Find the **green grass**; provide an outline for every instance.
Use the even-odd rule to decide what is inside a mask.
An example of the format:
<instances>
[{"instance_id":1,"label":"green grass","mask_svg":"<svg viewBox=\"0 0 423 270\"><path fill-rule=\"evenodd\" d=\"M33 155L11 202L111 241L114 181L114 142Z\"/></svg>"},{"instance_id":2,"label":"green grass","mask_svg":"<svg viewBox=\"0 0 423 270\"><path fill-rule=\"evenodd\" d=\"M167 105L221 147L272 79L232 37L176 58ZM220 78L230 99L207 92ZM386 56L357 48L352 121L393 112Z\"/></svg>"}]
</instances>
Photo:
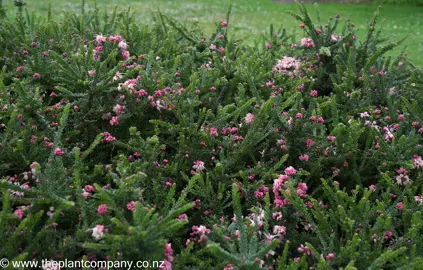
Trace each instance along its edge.
<instances>
[{"instance_id":1,"label":"green grass","mask_svg":"<svg viewBox=\"0 0 423 270\"><path fill-rule=\"evenodd\" d=\"M97 0L98 6L110 9L117 5L123 8L130 8L137 11L140 23L151 23L151 12L158 9L182 21L191 21L196 20L206 33L211 33L214 28L214 22L224 18L229 4L229 0ZM270 0L234 0L233 11L231 19L231 30L238 35L259 34L268 30L271 23L277 26L282 26L289 31L296 31L301 35L299 23L283 11L288 10L296 11L296 4L280 4L274 3ZM380 19L384 27L383 34L392 36L392 41L397 40L410 34L410 37L406 40L407 52L413 63L423 68L423 7L403 6L382 6ZM368 20L372 18L373 14L377 7L376 5L320 4L321 15L322 21L326 21L329 16L334 16L337 12L345 19L349 17L359 30L358 37L362 39L365 34ZM58 21L65 11L79 11L81 7L81 0L26 0L28 9L37 11L43 14L47 13L49 1L51 2L53 13ZM13 0L3 0L10 16L14 14ZM93 7L94 0L86 0L87 7ZM401 48L397 48L391 55L395 55ZM308 5L310 11L314 12L312 5Z\"/></svg>"}]
</instances>

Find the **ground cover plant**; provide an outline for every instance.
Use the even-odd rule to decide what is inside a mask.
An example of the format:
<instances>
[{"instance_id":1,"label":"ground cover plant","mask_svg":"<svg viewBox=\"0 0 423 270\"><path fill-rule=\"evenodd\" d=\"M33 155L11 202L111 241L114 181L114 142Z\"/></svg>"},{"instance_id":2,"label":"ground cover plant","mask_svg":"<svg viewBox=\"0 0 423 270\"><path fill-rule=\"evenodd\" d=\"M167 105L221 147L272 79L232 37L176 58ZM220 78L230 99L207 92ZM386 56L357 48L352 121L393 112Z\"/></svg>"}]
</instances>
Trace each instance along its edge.
<instances>
[{"instance_id":1,"label":"ground cover plant","mask_svg":"<svg viewBox=\"0 0 423 270\"><path fill-rule=\"evenodd\" d=\"M14 261L33 260L136 260L164 261L163 269L416 269L423 263L422 166L423 121L422 106L423 73L405 55L404 37L393 41L386 39L378 23L380 10L376 9L362 40L357 35L358 28L341 13L323 19L317 5L310 11L302 4L286 14L297 20L300 36L271 26L266 34L253 45L231 33L231 6L210 35L205 35L198 24L184 24L160 11L153 13L153 24L141 24L132 10L109 12L96 5L93 9L70 12L58 23L50 11L45 18L25 10L23 1L16 1L16 16L2 16L0 23L0 243L0 256ZM396 57L385 57L386 53L399 46L401 51ZM317 20L311 20L309 12L315 12Z\"/></svg>"},{"instance_id":2,"label":"ground cover plant","mask_svg":"<svg viewBox=\"0 0 423 270\"><path fill-rule=\"evenodd\" d=\"M338 13L344 14L342 19L350 19L358 30L356 34L359 39L365 39L367 25L378 5L382 5L379 22L383 27L384 36L389 37L393 40L409 35L405 43L408 46L406 52L418 67L423 67L423 61L421 57L423 50L423 22L421 14L423 14L423 6L407 5L403 3L417 2L422 0L376 0L372 1L350 0L350 3L364 2L367 4L341 4L349 1L334 0L330 1L304 1L308 3L318 2L321 10L321 18L327 18ZM110 15L116 5L121 9L126 9L130 7L135 14L136 19L144 24L150 24L154 22L150 12L158 9L181 22L188 23L196 21L206 36L210 36L215 30L215 23L226 13L229 0L124 0L102 0L97 3L108 10ZM296 32L299 36L303 34L298 27L298 22L284 12L297 9L293 0L235 0L231 14L231 34L235 34L239 38L248 38L244 40L250 45L254 45L254 40L263 33L267 33L269 25L273 24L277 28L282 27L286 29L288 33ZM81 8L81 0L55 0L51 8L54 20L59 21L63 19L67 12L79 12ZM35 10L38 15L47 16L50 0L26 0L29 12ZM13 7L13 0L3 0L4 5L8 8L8 15L13 17L16 13ZM397 47L386 53L394 57L400 52L401 48ZM85 10L93 10L93 1L86 1ZM308 9L313 10L313 4L306 4ZM311 17L316 19L315 12L310 12Z\"/></svg>"}]
</instances>

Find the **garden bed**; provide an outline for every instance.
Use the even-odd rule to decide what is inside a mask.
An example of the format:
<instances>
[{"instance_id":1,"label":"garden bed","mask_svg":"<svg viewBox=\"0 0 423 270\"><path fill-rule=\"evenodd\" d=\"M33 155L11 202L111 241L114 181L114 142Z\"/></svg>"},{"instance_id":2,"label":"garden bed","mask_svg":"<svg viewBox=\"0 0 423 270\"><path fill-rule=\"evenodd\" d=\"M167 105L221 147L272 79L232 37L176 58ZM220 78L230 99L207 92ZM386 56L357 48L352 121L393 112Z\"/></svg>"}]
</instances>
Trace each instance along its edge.
<instances>
[{"instance_id":1,"label":"garden bed","mask_svg":"<svg viewBox=\"0 0 423 270\"><path fill-rule=\"evenodd\" d=\"M119 269L122 262L145 262L159 269L419 269L423 261L423 202L423 120L422 108L423 73L405 56L405 47L393 58L384 55L400 45L405 39L385 40L378 22L380 9L376 10L363 40L357 36L357 26L342 13L322 19L316 6L316 23L302 3L286 14L298 20L297 34L272 27L252 45L231 34L231 9L216 22L213 34L207 37L197 24L184 24L159 11L153 14L153 24L144 24L131 11L86 9L83 1L79 12L70 12L60 21L54 20L51 10L41 18L26 12L21 1L16 1L16 17L1 16L0 21L0 249L1 265L23 261L44 262L43 269L71 268L69 261L90 262L85 268L99 268L100 261Z\"/></svg>"}]
</instances>

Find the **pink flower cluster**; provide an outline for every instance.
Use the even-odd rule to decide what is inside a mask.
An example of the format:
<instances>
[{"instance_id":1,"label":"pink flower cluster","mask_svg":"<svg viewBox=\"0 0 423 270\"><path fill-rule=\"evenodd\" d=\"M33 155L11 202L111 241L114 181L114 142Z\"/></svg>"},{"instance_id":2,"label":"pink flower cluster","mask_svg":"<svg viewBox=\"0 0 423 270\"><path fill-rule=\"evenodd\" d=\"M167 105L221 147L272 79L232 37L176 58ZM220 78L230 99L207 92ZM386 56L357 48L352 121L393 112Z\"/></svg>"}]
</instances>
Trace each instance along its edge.
<instances>
[{"instance_id":1,"label":"pink flower cluster","mask_svg":"<svg viewBox=\"0 0 423 270\"><path fill-rule=\"evenodd\" d=\"M301 62L301 61L291 57L284 56L282 60L278 60L276 64L275 66L274 64L273 69L272 68L273 73L280 73L284 75L287 75L291 77L294 77L298 75Z\"/></svg>"},{"instance_id":2,"label":"pink flower cluster","mask_svg":"<svg viewBox=\"0 0 423 270\"><path fill-rule=\"evenodd\" d=\"M112 136L109 132L105 132L103 133L104 137L103 141L106 142L112 142L116 140L116 138Z\"/></svg>"},{"instance_id":3,"label":"pink flower cluster","mask_svg":"<svg viewBox=\"0 0 423 270\"><path fill-rule=\"evenodd\" d=\"M315 45L312 39L310 38L305 38L301 39L301 46L305 47L306 48L310 48L315 47Z\"/></svg>"}]
</instances>

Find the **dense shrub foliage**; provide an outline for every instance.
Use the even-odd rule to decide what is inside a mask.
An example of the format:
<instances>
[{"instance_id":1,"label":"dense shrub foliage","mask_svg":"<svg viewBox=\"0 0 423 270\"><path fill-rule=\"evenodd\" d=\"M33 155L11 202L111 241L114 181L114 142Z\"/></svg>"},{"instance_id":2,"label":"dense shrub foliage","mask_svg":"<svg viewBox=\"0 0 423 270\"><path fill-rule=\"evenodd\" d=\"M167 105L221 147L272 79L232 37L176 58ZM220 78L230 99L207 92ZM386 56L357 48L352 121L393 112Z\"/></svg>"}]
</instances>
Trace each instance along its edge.
<instances>
[{"instance_id":1,"label":"dense shrub foliage","mask_svg":"<svg viewBox=\"0 0 423 270\"><path fill-rule=\"evenodd\" d=\"M135 20L131 11L109 13L98 9L68 15L60 22L25 12L20 1L15 1L18 6L17 19L2 18L0 22L0 241L0 256L15 260L162 260L166 269L367 269L418 269L423 262L422 168L423 100L419 93L423 88L423 75L402 54L394 59L383 57L385 53L401 43L386 40L377 26L378 11L369 23L366 40L357 40L354 24L337 14L322 22L316 5L318 22L313 22L302 4L298 5L299 13L288 12L299 21L300 37L272 28L251 47L243 39L231 36L229 16L216 23L216 33L206 38L196 24L185 26L158 11L153 26Z\"/></svg>"}]
</instances>

